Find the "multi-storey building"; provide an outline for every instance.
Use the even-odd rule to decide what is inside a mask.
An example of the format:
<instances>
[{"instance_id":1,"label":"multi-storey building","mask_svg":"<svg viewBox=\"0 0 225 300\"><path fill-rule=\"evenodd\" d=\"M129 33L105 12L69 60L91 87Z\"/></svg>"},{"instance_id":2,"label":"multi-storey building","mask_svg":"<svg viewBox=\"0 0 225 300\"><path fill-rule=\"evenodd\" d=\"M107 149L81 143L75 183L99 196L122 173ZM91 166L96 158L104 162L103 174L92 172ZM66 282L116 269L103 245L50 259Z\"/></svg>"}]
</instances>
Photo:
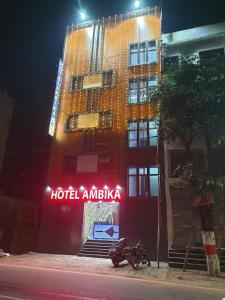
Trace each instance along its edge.
<instances>
[{"instance_id":1,"label":"multi-storey building","mask_svg":"<svg viewBox=\"0 0 225 300\"><path fill-rule=\"evenodd\" d=\"M182 143L177 140L173 141L165 142L164 147L165 181L165 187L167 210L168 246L170 253L170 265L182 266L191 231L192 231L190 246L194 248L195 253L189 256L195 259L188 260L194 267L206 267L205 257L200 250L202 247L202 240L200 230L200 221L193 210L193 201L190 189L185 188L175 176L173 171L180 164L184 164L186 160L184 147ZM179 64L180 56L192 56L196 62L202 64L206 58L225 55L225 22L214 24L183 30L162 35L163 52L164 64L174 62ZM225 220L224 199L218 191L216 194L214 208L214 225L217 244L220 249L225 248ZM191 146L192 156L196 164L201 167L204 167L204 162L206 155L206 147L203 139L200 136L193 141ZM225 253L221 258L221 269L225 270Z\"/></svg>"},{"instance_id":2,"label":"multi-storey building","mask_svg":"<svg viewBox=\"0 0 225 300\"><path fill-rule=\"evenodd\" d=\"M180 55L194 55L201 60L210 55L224 55L225 43L225 23L198 27L161 35L160 10L147 8L139 11L69 27L66 35L63 59L60 63L50 131L53 136L53 142L47 188L44 200L39 249L43 251L74 254L79 252L81 247L88 240L114 240L126 236L131 243L141 238L154 259L156 255L159 214L160 211L160 228L161 234L160 243L161 258L166 259L168 247L173 255L179 249L183 249L184 255L193 221L192 199L190 193L181 186L178 178L173 178L173 171L179 163L184 162L184 150L181 143L171 141L164 144L163 150L158 140L156 122L153 118L152 108L147 101L148 88L156 85L161 72L161 62L179 62ZM200 164L204 163L205 146L200 137L193 142L192 149L195 158ZM193 232L191 246L201 247L201 237L198 224ZM224 219L219 209L215 219L223 225ZM179 257L175 259L175 265L179 264L181 253L177 253ZM220 206L221 201L218 197L216 208ZM224 243L217 230L217 237Z\"/></svg>"},{"instance_id":3,"label":"multi-storey building","mask_svg":"<svg viewBox=\"0 0 225 300\"><path fill-rule=\"evenodd\" d=\"M41 251L76 254L87 240L116 240L120 237L127 237L129 242L135 242L141 239L154 258L156 256L158 217L158 204L161 209L161 258L167 257L165 200L159 201L160 172L159 163L161 152L158 147L157 124L153 118L152 109L147 100L148 87L155 86L160 75L161 65L160 45L161 35L161 22L159 8L148 8L69 27L65 41L63 60L60 66L57 88L61 85L59 97L57 89L50 130L53 137L53 141L48 180L48 189L45 195L39 247Z\"/></svg>"}]
</instances>

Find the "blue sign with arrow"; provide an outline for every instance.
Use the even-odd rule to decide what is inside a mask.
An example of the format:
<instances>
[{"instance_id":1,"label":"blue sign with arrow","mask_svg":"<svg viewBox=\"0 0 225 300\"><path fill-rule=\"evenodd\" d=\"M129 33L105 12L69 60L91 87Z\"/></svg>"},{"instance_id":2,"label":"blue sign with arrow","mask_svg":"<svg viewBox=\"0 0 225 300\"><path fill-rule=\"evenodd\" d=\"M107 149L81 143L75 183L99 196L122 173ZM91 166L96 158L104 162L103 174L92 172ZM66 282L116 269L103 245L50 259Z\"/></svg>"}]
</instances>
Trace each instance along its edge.
<instances>
[{"instance_id":1,"label":"blue sign with arrow","mask_svg":"<svg viewBox=\"0 0 225 300\"><path fill-rule=\"evenodd\" d=\"M94 226L94 239L118 239L119 237L119 225L117 224L103 224L95 223Z\"/></svg>"}]
</instances>

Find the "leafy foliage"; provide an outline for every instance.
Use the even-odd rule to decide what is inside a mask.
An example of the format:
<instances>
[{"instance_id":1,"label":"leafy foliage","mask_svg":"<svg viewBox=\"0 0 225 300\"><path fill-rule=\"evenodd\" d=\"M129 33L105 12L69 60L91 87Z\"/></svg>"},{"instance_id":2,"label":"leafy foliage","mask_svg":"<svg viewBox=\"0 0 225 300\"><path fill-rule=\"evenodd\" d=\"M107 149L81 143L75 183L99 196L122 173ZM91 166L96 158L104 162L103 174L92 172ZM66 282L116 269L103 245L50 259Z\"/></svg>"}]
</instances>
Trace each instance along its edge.
<instances>
[{"instance_id":1,"label":"leafy foliage","mask_svg":"<svg viewBox=\"0 0 225 300\"><path fill-rule=\"evenodd\" d=\"M197 192L205 190L213 190L217 187L225 187L225 182L224 178L225 170L225 58L220 56L215 56L200 62L197 57L186 57L184 56L180 58L179 64L171 64L165 68L165 72L159 82L157 88L150 90L148 97L150 104L156 104L155 115L160 119L160 134L163 139L167 140L179 138L182 142L186 150L187 162L184 166L180 166L176 171L179 173L180 177L191 183ZM206 159L207 163L205 170L196 170L191 158L191 145L194 139L200 136L204 139L206 147Z\"/></svg>"},{"instance_id":2,"label":"leafy foliage","mask_svg":"<svg viewBox=\"0 0 225 300\"><path fill-rule=\"evenodd\" d=\"M194 165L193 162L190 161L183 165L178 165L174 172L174 175L178 176L183 180L186 182L190 183L193 188L194 188L194 192L195 196L202 195L206 192L210 192L210 191L214 192L215 189L220 188L224 188L225 186L225 177L223 176L216 176L211 174L206 170L197 170Z\"/></svg>"}]
</instances>

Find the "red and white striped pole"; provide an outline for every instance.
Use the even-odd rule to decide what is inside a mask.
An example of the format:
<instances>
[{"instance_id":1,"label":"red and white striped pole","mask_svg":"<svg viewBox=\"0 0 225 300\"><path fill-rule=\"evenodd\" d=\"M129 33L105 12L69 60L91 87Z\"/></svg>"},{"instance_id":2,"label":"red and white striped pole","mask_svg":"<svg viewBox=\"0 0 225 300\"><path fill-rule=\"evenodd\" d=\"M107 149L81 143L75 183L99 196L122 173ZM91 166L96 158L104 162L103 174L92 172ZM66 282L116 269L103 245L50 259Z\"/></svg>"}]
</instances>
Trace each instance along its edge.
<instances>
[{"instance_id":1,"label":"red and white striped pole","mask_svg":"<svg viewBox=\"0 0 225 300\"><path fill-rule=\"evenodd\" d=\"M203 231L201 232L202 236L203 245L207 261L208 271L209 271L209 275L216 276L214 275L219 276L220 274L220 264L219 260L218 255L216 244L215 235L213 231Z\"/></svg>"}]
</instances>

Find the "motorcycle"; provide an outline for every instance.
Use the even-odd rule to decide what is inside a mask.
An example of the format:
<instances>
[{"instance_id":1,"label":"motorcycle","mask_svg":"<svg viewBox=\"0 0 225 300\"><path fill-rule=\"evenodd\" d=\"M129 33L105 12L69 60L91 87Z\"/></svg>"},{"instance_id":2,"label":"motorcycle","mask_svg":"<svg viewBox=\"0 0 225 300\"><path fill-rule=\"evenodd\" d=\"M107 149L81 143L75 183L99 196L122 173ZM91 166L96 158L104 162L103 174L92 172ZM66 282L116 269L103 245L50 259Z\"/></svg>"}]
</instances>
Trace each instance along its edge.
<instances>
[{"instance_id":1,"label":"motorcycle","mask_svg":"<svg viewBox=\"0 0 225 300\"><path fill-rule=\"evenodd\" d=\"M115 267L119 267L119 263L126 259L126 252L125 248L127 247L127 242L126 238L121 238L118 242L118 243L113 245L109 250L109 257L111 258L112 262Z\"/></svg>"},{"instance_id":2,"label":"motorcycle","mask_svg":"<svg viewBox=\"0 0 225 300\"><path fill-rule=\"evenodd\" d=\"M141 264L147 264L150 268L151 264L150 259L148 255L146 250L144 250L143 245L140 240L138 243L133 246L131 246L131 254L129 260L129 261L132 267L136 270L140 265Z\"/></svg>"},{"instance_id":3,"label":"motorcycle","mask_svg":"<svg viewBox=\"0 0 225 300\"><path fill-rule=\"evenodd\" d=\"M119 240L117 245L113 245L109 250L109 257L111 258L112 262L115 267L119 267L119 263L125 260L127 260L130 265L136 270L140 264L140 263L144 264L148 263L148 266L151 266L150 260L148 256L146 251L143 249L143 245L140 241L136 244L133 246L128 246L126 238L123 238Z\"/></svg>"}]
</instances>

